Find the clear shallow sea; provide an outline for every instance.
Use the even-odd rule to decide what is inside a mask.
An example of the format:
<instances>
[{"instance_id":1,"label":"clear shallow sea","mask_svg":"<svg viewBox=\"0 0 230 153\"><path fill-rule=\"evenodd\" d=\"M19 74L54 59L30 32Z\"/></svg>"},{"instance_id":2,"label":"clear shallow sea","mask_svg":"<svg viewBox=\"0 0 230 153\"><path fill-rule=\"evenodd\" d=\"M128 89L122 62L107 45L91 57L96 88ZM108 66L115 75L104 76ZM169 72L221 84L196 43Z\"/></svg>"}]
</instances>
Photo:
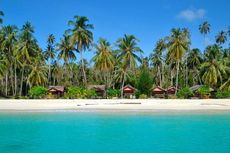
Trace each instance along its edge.
<instances>
[{"instance_id":1,"label":"clear shallow sea","mask_svg":"<svg viewBox=\"0 0 230 153\"><path fill-rule=\"evenodd\" d=\"M48 113L0 113L0 153L230 153L230 114L215 114L211 115L205 114L201 115L197 114L165 115L125 113L126 114L118 113L113 114L95 113L58 112Z\"/></svg>"}]
</instances>

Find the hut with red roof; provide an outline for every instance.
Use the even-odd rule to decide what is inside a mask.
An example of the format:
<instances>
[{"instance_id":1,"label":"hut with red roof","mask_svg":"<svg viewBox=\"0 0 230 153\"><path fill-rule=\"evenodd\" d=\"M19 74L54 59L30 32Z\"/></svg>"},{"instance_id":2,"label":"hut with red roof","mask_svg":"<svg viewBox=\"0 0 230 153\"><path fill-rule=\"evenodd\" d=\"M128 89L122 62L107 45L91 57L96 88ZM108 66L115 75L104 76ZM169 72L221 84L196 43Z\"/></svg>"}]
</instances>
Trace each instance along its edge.
<instances>
[{"instance_id":1,"label":"hut with red roof","mask_svg":"<svg viewBox=\"0 0 230 153\"><path fill-rule=\"evenodd\" d=\"M123 94L124 98L132 98L130 99L135 98L135 95L136 89L130 85L125 85L127 86L124 86L122 90L123 90Z\"/></svg>"},{"instance_id":2,"label":"hut with red roof","mask_svg":"<svg viewBox=\"0 0 230 153\"><path fill-rule=\"evenodd\" d=\"M156 86L151 89L152 93L152 96L158 98L164 98L165 96L165 94L166 90L159 86Z\"/></svg>"}]
</instances>

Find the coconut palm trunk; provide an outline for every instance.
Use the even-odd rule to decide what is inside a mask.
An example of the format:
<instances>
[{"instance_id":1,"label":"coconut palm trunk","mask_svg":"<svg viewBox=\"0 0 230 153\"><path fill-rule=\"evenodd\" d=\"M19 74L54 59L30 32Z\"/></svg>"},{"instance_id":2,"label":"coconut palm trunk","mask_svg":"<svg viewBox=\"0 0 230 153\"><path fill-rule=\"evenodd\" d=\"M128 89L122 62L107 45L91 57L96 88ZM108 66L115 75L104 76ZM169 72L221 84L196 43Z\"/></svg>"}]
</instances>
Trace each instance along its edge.
<instances>
[{"instance_id":1,"label":"coconut palm trunk","mask_svg":"<svg viewBox=\"0 0 230 153\"><path fill-rule=\"evenodd\" d=\"M22 90L23 86L24 72L24 68L25 66L23 64L21 77L20 90L20 96L22 96Z\"/></svg>"},{"instance_id":2,"label":"coconut palm trunk","mask_svg":"<svg viewBox=\"0 0 230 153\"><path fill-rule=\"evenodd\" d=\"M122 82L121 92L121 96L122 100L124 96L123 93L124 95L123 90L125 82L125 74L124 74Z\"/></svg>"},{"instance_id":3,"label":"coconut palm trunk","mask_svg":"<svg viewBox=\"0 0 230 153\"><path fill-rule=\"evenodd\" d=\"M175 96L177 93L178 86L179 72L179 65L180 61L178 59L177 62L177 70L176 74L177 72L176 77L176 89Z\"/></svg>"},{"instance_id":4,"label":"coconut palm trunk","mask_svg":"<svg viewBox=\"0 0 230 153\"><path fill-rule=\"evenodd\" d=\"M16 61L15 60L14 71L14 77L15 81L14 79L15 87L14 91L15 89L15 97L17 94L17 74L16 67L17 69L16 65Z\"/></svg>"},{"instance_id":5,"label":"coconut palm trunk","mask_svg":"<svg viewBox=\"0 0 230 153\"><path fill-rule=\"evenodd\" d=\"M48 85L50 85L51 75L51 61L49 61L48 76Z\"/></svg>"},{"instance_id":6,"label":"coconut palm trunk","mask_svg":"<svg viewBox=\"0 0 230 153\"><path fill-rule=\"evenodd\" d=\"M13 64L11 64L10 69L10 73L11 77L10 75L11 81L11 85L12 95L15 96L14 85L14 79L13 68Z\"/></svg>"},{"instance_id":7,"label":"coconut palm trunk","mask_svg":"<svg viewBox=\"0 0 230 153\"><path fill-rule=\"evenodd\" d=\"M158 70L159 82L160 86L162 86L161 73L160 66L158 66Z\"/></svg>"},{"instance_id":8,"label":"coconut palm trunk","mask_svg":"<svg viewBox=\"0 0 230 153\"><path fill-rule=\"evenodd\" d=\"M5 95L8 96L8 72L6 72L5 79Z\"/></svg>"},{"instance_id":9,"label":"coconut palm trunk","mask_svg":"<svg viewBox=\"0 0 230 153\"><path fill-rule=\"evenodd\" d=\"M82 66L83 80L84 85L87 85L86 72L85 73L84 62L83 55L82 51L80 51L81 61Z\"/></svg>"},{"instance_id":10,"label":"coconut palm trunk","mask_svg":"<svg viewBox=\"0 0 230 153\"><path fill-rule=\"evenodd\" d=\"M162 63L162 72L161 74L162 78L161 76L162 83L162 87L164 84L164 65Z\"/></svg>"}]
</instances>

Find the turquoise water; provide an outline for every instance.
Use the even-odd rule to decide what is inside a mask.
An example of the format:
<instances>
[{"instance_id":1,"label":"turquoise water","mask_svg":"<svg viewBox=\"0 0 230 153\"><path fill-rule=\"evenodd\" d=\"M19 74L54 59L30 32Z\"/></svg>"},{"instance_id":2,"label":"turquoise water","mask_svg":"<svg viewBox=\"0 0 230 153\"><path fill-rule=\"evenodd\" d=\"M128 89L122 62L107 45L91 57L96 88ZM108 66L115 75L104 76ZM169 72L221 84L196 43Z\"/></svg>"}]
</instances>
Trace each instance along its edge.
<instances>
[{"instance_id":1,"label":"turquoise water","mask_svg":"<svg viewBox=\"0 0 230 153\"><path fill-rule=\"evenodd\" d=\"M117 114L83 113L58 112L54 113L0 113L0 153L230 153L230 114L214 115L203 114L203 115L196 114L191 115L187 114L181 115L128 114Z\"/></svg>"}]
</instances>

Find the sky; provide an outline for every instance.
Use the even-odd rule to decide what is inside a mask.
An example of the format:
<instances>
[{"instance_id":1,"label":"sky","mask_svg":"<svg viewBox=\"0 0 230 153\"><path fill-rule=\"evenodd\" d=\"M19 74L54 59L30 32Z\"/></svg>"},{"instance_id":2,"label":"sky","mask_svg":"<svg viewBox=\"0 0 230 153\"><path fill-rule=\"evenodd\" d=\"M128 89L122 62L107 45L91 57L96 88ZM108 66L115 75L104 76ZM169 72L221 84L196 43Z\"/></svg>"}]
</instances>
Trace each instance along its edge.
<instances>
[{"instance_id":1,"label":"sky","mask_svg":"<svg viewBox=\"0 0 230 153\"><path fill-rule=\"evenodd\" d=\"M59 42L65 30L69 28L67 24L75 15L86 16L89 18L90 22L95 27L93 31L94 35L94 42L97 42L100 37L106 38L112 45L119 38L127 34L134 34L139 40L138 44L144 52L143 56L147 56L152 52L157 40L166 36L169 35L172 28L183 27L190 29L192 42L191 47L196 48L204 49L204 42L203 37L199 32L198 28L202 22L207 21L211 24L211 31L206 40L206 44L211 44L215 41L215 37L220 30L225 30L230 24L230 0L0 0L0 8L4 13L4 25L11 24L21 27L27 21L31 22L35 29L35 35L40 46L45 49L48 34L53 34L56 38L56 42ZM87 59L91 59L94 52L93 50L84 54Z\"/></svg>"}]
</instances>

